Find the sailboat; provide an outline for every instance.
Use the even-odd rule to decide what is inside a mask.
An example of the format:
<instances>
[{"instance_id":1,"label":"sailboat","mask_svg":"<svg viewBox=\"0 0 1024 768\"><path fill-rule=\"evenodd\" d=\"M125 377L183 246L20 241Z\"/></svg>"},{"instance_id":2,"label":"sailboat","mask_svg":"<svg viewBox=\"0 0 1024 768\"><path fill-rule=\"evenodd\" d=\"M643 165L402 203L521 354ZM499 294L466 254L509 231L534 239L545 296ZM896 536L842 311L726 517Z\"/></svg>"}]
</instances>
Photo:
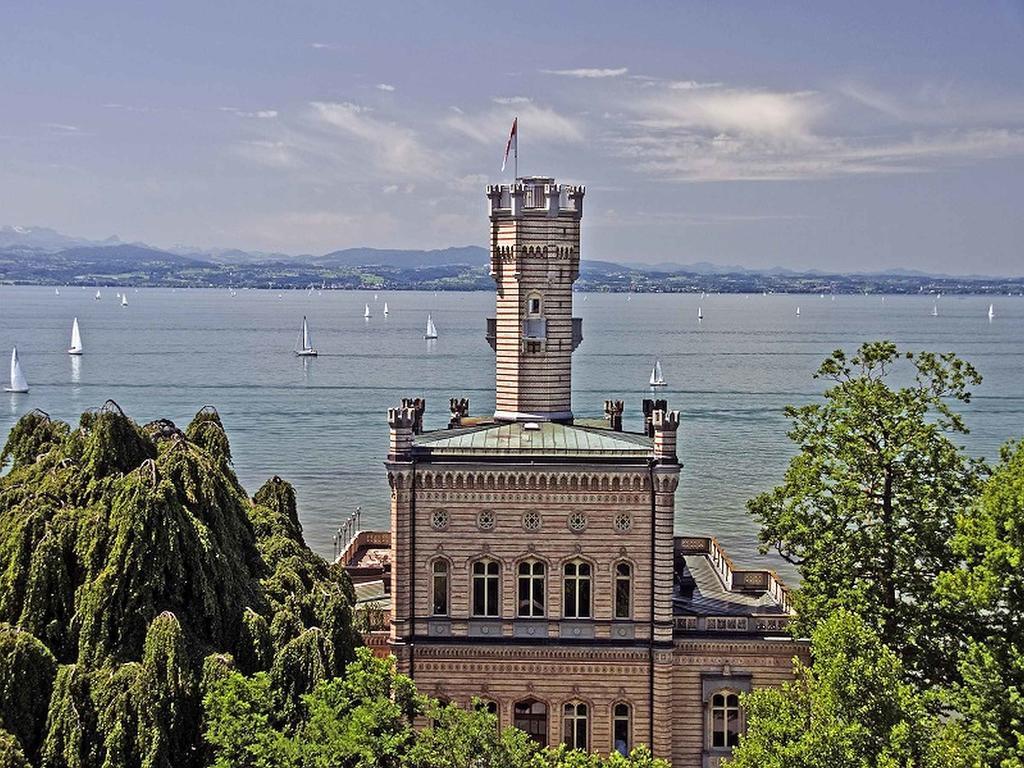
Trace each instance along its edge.
<instances>
[{"instance_id":1,"label":"sailboat","mask_svg":"<svg viewBox=\"0 0 1024 768\"><path fill-rule=\"evenodd\" d=\"M121 306L123 307L127 307L128 303L126 294L122 294L121 297Z\"/></svg>"},{"instance_id":2,"label":"sailboat","mask_svg":"<svg viewBox=\"0 0 1024 768\"><path fill-rule=\"evenodd\" d=\"M660 360L656 360L655 365L651 373L649 385L652 387L662 387L666 386L666 382L663 376Z\"/></svg>"},{"instance_id":3,"label":"sailboat","mask_svg":"<svg viewBox=\"0 0 1024 768\"><path fill-rule=\"evenodd\" d=\"M702 307L698 307L698 309L697 318L699 322L703 320L704 316L703 317Z\"/></svg>"},{"instance_id":4,"label":"sailboat","mask_svg":"<svg viewBox=\"0 0 1024 768\"><path fill-rule=\"evenodd\" d=\"M60 295L60 291L59 288L55 288L55 295L59 296Z\"/></svg>"},{"instance_id":5,"label":"sailboat","mask_svg":"<svg viewBox=\"0 0 1024 768\"><path fill-rule=\"evenodd\" d=\"M796 316L798 316L799 317L801 313L800 307L798 306L797 305L796 312Z\"/></svg>"},{"instance_id":6,"label":"sailboat","mask_svg":"<svg viewBox=\"0 0 1024 768\"><path fill-rule=\"evenodd\" d=\"M994 305L990 304L987 315L989 321L993 320L995 316L994 309Z\"/></svg>"},{"instance_id":7,"label":"sailboat","mask_svg":"<svg viewBox=\"0 0 1024 768\"><path fill-rule=\"evenodd\" d=\"M426 339L434 339L438 338L437 330L435 325L430 314L428 312L428 317L426 323L426 329L424 337Z\"/></svg>"},{"instance_id":8,"label":"sailboat","mask_svg":"<svg viewBox=\"0 0 1024 768\"><path fill-rule=\"evenodd\" d=\"M29 393L29 388L20 364L16 346L12 349L10 378L10 387L5 387L5 391L13 393Z\"/></svg>"},{"instance_id":9,"label":"sailboat","mask_svg":"<svg viewBox=\"0 0 1024 768\"><path fill-rule=\"evenodd\" d=\"M383 309L383 314L385 317L388 316L389 312L388 305L386 301L385 301Z\"/></svg>"},{"instance_id":10,"label":"sailboat","mask_svg":"<svg viewBox=\"0 0 1024 768\"><path fill-rule=\"evenodd\" d=\"M300 335L300 349L295 351L296 355L302 357L314 357L318 356L318 350L312 347L307 320L304 315Z\"/></svg>"},{"instance_id":11,"label":"sailboat","mask_svg":"<svg viewBox=\"0 0 1024 768\"><path fill-rule=\"evenodd\" d=\"M372 315L371 314L370 309L368 304L365 304L364 313L364 319L370 319Z\"/></svg>"},{"instance_id":12,"label":"sailboat","mask_svg":"<svg viewBox=\"0 0 1024 768\"><path fill-rule=\"evenodd\" d=\"M936 302L934 305L933 303L933 308L931 314L933 317L937 317L939 314Z\"/></svg>"},{"instance_id":13,"label":"sailboat","mask_svg":"<svg viewBox=\"0 0 1024 768\"><path fill-rule=\"evenodd\" d=\"M100 290L97 290L95 296L95 300L100 300L101 298L101 294Z\"/></svg>"},{"instance_id":14,"label":"sailboat","mask_svg":"<svg viewBox=\"0 0 1024 768\"><path fill-rule=\"evenodd\" d=\"M71 344L67 354L74 355L82 355L84 351L77 317L74 317L71 333Z\"/></svg>"}]
</instances>

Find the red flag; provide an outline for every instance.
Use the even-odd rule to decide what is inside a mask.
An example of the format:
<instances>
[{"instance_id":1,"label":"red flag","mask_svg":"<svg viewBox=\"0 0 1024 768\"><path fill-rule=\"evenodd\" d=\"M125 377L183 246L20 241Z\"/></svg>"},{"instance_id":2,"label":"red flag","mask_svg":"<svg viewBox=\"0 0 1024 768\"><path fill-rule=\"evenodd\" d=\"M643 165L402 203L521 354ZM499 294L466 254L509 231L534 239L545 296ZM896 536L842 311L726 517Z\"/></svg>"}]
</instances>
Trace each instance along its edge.
<instances>
[{"instance_id":1,"label":"red flag","mask_svg":"<svg viewBox=\"0 0 1024 768\"><path fill-rule=\"evenodd\" d=\"M516 154L518 149L517 124L518 118L516 117L513 122L508 140L506 146L501 171L505 171L508 158L514 142L515 140Z\"/></svg>"}]
</instances>

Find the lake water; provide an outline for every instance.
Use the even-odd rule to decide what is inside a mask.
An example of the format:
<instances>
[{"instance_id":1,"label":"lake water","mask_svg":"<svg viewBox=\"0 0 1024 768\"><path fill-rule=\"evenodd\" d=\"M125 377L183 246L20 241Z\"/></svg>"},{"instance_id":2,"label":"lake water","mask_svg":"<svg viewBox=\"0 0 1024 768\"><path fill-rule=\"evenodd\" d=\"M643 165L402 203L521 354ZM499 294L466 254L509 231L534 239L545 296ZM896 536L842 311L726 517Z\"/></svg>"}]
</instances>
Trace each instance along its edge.
<instances>
[{"instance_id":1,"label":"lake water","mask_svg":"<svg viewBox=\"0 0 1024 768\"><path fill-rule=\"evenodd\" d=\"M140 423L164 416L183 426L207 403L217 407L230 437L237 474L250 493L274 473L294 483L307 542L329 558L334 531L360 505L365 527L387 526L389 495L383 465L387 443L386 410L404 396L425 396L427 428L446 425L449 396L469 396L474 415L494 411L494 356L484 337L485 318L494 313L491 293L349 292L247 291L144 289L128 292L129 307L118 306L112 288L97 302L91 289L0 286L0 352L5 356L16 343L32 392L0 397L0 433L33 407L67 421L111 398ZM591 294L576 299L576 314L584 318L584 341L574 356L574 411L581 416L601 416L606 397L626 401L626 429L640 429L640 405L655 357L661 358L668 386L658 394L683 413L679 448L684 465L677 503L676 532L714 534L739 564L770 563L791 578L792 570L757 552L756 525L745 511L745 500L779 482L791 453L783 407L813 401L824 386L810 377L824 356L837 347L853 348L864 340L887 338L914 350L955 351L977 366L986 379L965 411L972 432L964 441L971 452L994 460L1003 441L1024 435L1024 298L995 298L996 320L985 318L991 297L947 296L938 300L939 317L931 317L932 297L729 295L720 296ZM293 355L303 314L308 316L319 358L302 360ZM80 359L67 356L71 321L78 316L87 352ZM430 343L421 338L428 310L437 322L440 338ZM362 319L367 302L374 316ZM381 314L386 299L391 315Z\"/></svg>"}]
</instances>

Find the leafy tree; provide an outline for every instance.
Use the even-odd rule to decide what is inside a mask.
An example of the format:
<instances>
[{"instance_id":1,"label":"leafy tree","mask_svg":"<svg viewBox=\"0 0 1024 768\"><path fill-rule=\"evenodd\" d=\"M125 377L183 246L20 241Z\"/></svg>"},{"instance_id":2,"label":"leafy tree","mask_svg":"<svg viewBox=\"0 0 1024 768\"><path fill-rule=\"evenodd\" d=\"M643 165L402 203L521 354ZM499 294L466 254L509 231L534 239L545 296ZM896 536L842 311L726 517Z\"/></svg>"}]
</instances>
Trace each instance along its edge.
<instances>
[{"instance_id":1,"label":"leafy tree","mask_svg":"<svg viewBox=\"0 0 1024 768\"><path fill-rule=\"evenodd\" d=\"M964 455L951 438L968 430L951 403L970 401L969 387L982 379L974 368L952 354L900 353L894 344L885 341L864 344L851 359L840 349L825 360L815 375L834 383L824 394L824 402L785 410L793 423L789 436L800 449L786 471L783 484L749 501L749 510L760 520L763 551L772 548L799 569L803 582L795 597L798 613L797 631L806 632L839 607L858 613L903 658L908 672L924 681L954 677L955 612L938 610L932 595L937 575L957 561L948 543L955 530L954 513L968 504L976 493L982 466Z\"/></svg>"},{"instance_id":2,"label":"leafy tree","mask_svg":"<svg viewBox=\"0 0 1024 768\"><path fill-rule=\"evenodd\" d=\"M477 768L518 768L529 765L539 751L537 744L525 733L515 728L509 728L499 731L496 717L476 706L468 710L453 704L442 705L432 701L428 714L432 725L420 732L406 759L406 764L420 768L463 768L468 765Z\"/></svg>"},{"instance_id":3,"label":"leafy tree","mask_svg":"<svg viewBox=\"0 0 1024 768\"><path fill-rule=\"evenodd\" d=\"M812 667L795 662L795 680L779 688L761 688L743 697L748 729L727 765L731 768L958 768L971 764L973 758L955 726L943 726L927 714L925 703L912 684L906 682L900 658L882 643L866 621L851 612L841 610L820 622L812 637Z\"/></svg>"},{"instance_id":4,"label":"leafy tree","mask_svg":"<svg viewBox=\"0 0 1024 768\"><path fill-rule=\"evenodd\" d=\"M166 419L139 426L110 401L101 409L83 414L75 429L38 411L25 415L11 431L0 457L12 467L0 482L0 726L16 738L17 748L31 763L52 768L197 768L208 760L201 738L201 697L213 682L229 673L235 653L247 674L274 671L289 695L280 702L295 709L319 681L341 674L360 639L352 627L353 589L346 575L310 551L303 540L291 487L275 476L250 500L232 470L230 447L216 410L203 408L184 432Z\"/></svg>"},{"instance_id":5,"label":"leafy tree","mask_svg":"<svg viewBox=\"0 0 1024 768\"><path fill-rule=\"evenodd\" d=\"M963 716L963 726L981 748L983 765L1016 768L1024 765L1024 442L1004 446L1000 463L986 483L980 498L959 516L957 533L953 540L954 550L965 559L964 566L940 576L938 592L952 609L962 609L967 616L968 646L960 662L961 681L954 687L948 700Z\"/></svg>"},{"instance_id":6,"label":"leafy tree","mask_svg":"<svg viewBox=\"0 0 1024 768\"><path fill-rule=\"evenodd\" d=\"M5 624L0 624L0 728L8 732L16 740L21 750L34 759L40 748L45 728L49 698L57 671L56 661L46 646L30 634Z\"/></svg>"},{"instance_id":7,"label":"leafy tree","mask_svg":"<svg viewBox=\"0 0 1024 768\"><path fill-rule=\"evenodd\" d=\"M0 728L0 768L31 768L31 765L25 757L18 741L13 735Z\"/></svg>"}]
</instances>

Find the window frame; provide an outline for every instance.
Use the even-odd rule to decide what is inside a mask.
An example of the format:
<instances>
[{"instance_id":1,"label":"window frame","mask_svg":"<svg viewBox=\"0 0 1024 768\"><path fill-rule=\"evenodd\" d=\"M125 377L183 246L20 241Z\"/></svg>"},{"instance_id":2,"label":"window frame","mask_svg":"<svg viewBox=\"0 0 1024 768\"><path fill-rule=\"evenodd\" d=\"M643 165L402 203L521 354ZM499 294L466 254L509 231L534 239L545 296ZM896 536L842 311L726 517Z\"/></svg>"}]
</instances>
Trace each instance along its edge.
<instances>
[{"instance_id":1,"label":"window frame","mask_svg":"<svg viewBox=\"0 0 1024 768\"><path fill-rule=\"evenodd\" d=\"M634 615L634 577L635 569L632 563L627 560L621 559L614 562L612 568L612 608L613 620L623 621L632 619ZM622 581L626 582L625 592L626 608L625 613L620 613L620 597L619 586ZM620 574L619 567L624 567L629 571L624 575Z\"/></svg>"},{"instance_id":2,"label":"window frame","mask_svg":"<svg viewBox=\"0 0 1024 768\"><path fill-rule=\"evenodd\" d=\"M593 601L594 567L591 562L581 557L576 557L564 562L562 570L562 617L571 620L593 620ZM584 582L586 586L586 600L581 600L581 586ZM582 566L586 566L586 576L581 575L579 571ZM569 570L570 566L574 569L574 573L570 575ZM585 608L585 613L581 613L581 607ZM570 600L570 583L572 587ZM572 604L572 612L568 609Z\"/></svg>"},{"instance_id":3,"label":"window frame","mask_svg":"<svg viewBox=\"0 0 1024 768\"><path fill-rule=\"evenodd\" d=\"M745 727L743 707L740 702L740 692L729 688L722 688L712 692L708 699L707 708L707 742L709 750L717 752L729 752L739 744L740 736L744 733ZM735 743L730 744L729 716L730 712L735 712L736 718ZM717 712L721 712L721 729L717 731L715 720ZM723 744L715 744L715 738L720 733L722 737ZM721 697L722 705L717 705L715 700ZM735 705L730 704L730 699L735 699Z\"/></svg>"},{"instance_id":4,"label":"window frame","mask_svg":"<svg viewBox=\"0 0 1024 768\"><path fill-rule=\"evenodd\" d=\"M611 752L617 751L627 758L633 746L633 707L629 702L623 701L617 701L612 704L611 711ZM624 751L619 749L617 745L616 732L618 724L624 722L625 724L626 736L624 743ZM625 707L625 715L619 713L619 707Z\"/></svg>"},{"instance_id":5,"label":"window frame","mask_svg":"<svg viewBox=\"0 0 1024 768\"><path fill-rule=\"evenodd\" d=\"M590 707L587 702L576 699L564 702L562 709L562 739L561 743L566 745L571 749L579 749L583 751L589 751L590 732ZM571 725L571 740L569 736L570 721ZM581 733L583 744L579 744ZM568 712L571 707L573 712Z\"/></svg>"},{"instance_id":6,"label":"window frame","mask_svg":"<svg viewBox=\"0 0 1024 768\"><path fill-rule=\"evenodd\" d=\"M484 557L473 561L470 571L471 584L470 607L471 617L479 619L486 619L501 618L501 563L493 557ZM483 611L478 611L477 592L477 581L483 581ZM492 597L491 592L491 584L492 580L494 584L493 591L493 612L489 611ZM484 573L477 573L477 566L484 566ZM491 564L494 566L494 573L489 572Z\"/></svg>"},{"instance_id":7,"label":"window frame","mask_svg":"<svg viewBox=\"0 0 1024 768\"><path fill-rule=\"evenodd\" d=\"M546 562L538 558L531 557L518 561L516 568L516 617L522 619L536 619L545 618L547 614L547 581L548 567ZM524 580L528 583L528 612L523 612L523 600L522 593ZM534 611L538 600L538 589L539 591L539 612ZM529 573L523 574L524 565L530 569ZM541 569L538 575L537 568Z\"/></svg>"},{"instance_id":8,"label":"window frame","mask_svg":"<svg viewBox=\"0 0 1024 768\"><path fill-rule=\"evenodd\" d=\"M451 574L452 570L451 563L445 558L438 557L431 560L431 576L430 605L432 617L451 617ZM444 578L444 612L440 613L436 611L437 603L438 577ZM438 566L443 566L443 575L438 572Z\"/></svg>"},{"instance_id":9,"label":"window frame","mask_svg":"<svg viewBox=\"0 0 1024 768\"><path fill-rule=\"evenodd\" d=\"M550 740L550 708L547 702L528 695L527 698L514 702L512 708L512 725L521 730L542 747L546 747ZM528 705L529 710L524 716L522 721L519 720L517 709L522 705ZM529 728L531 723L537 724L543 723L542 730ZM543 709L543 713L536 713L532 711L535 705L539 705ZM526 727L521 726L520 722L526 723Z\"/></svg>"}]
</instances>

